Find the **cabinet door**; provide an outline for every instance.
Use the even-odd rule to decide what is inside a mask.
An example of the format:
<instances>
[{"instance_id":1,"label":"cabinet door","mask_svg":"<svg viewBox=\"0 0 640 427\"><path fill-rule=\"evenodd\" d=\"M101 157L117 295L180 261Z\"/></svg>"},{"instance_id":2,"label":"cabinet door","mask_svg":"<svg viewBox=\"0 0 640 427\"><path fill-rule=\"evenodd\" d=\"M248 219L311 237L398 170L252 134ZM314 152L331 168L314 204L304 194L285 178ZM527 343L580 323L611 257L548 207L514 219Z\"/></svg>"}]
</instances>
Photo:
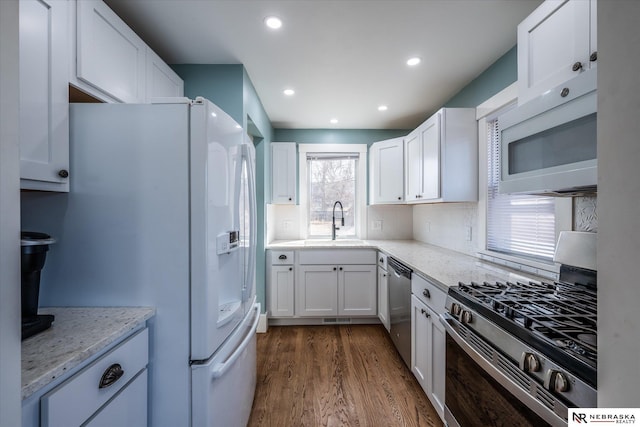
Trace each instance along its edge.
<instances>
[{"instance_id":1,"label":"cabinet door","mask_svg":"<svg viewBox=\"0 0 640 427\"><path fill-rule=\"evenodd\" d=\"M446 332L438 317L431 317L431 335L432 339L431 352L431 381L430 388L431 392L430 399L436 410L442 419L444 419L445 387L446 351L445 345L446 339Z\"/></svg>"},{"instance_id":2,"label":"cabinet door","mask_svg":"<svg viewBox=\"0 0 640 427\"><path fill-rule=\"evenodd\" d=\"M271 180L272 203L277 204L295 204L296 196L296 143L271 143L271 154L272 158L271 165Z\"/></svg>"},{"instance_id":3,"label":"cabinet door","mask_svg":"<svg viewBox=\"0 0 640 427\"><path fill-rule=\"evenodd\" d=\"M380 267L378 267L378 316L381 321L387 330L390 331L389 313L388 298L388 282L387 271Z\"/></svg>"},{"instance_id":4,"label":"cabinet door","mask_svg":"<svg viewBox=\"0 0 640 427\"><path fill-rule=\"evenodd\" d=\"M184 81L152 50L147 47L146 54L146 89L145 93L147 102L151 102L152 98L167 97L183 97Z\"/></svg>"},{"instance_id":5,"label":"cabinet door","mask_svg":"<svg viewBox=\"0 0 640 427\"><path fill-rule=\"evenodd\" d=\"M412 353L411 360L412 370L414 374L427 396L431 395L430 385L431 369L432 326L432 311L416 297L413 294L411 298L412 304L412 316L411 320L412 338L411 343Z\"/></svg>"},{"instance_id":6,"label":"cabinet door","mask_svg":"<svg viewBox=\"0 0 640 427\"><path fill-rule=\"evenodd\" d=\"M83 426L90 427L136 426L147 426L147 370L145 369L113 399L105 406L88 422Z\"/></svg>"},{"instance_id":7,"label":"cabinet door","mask_svg":"<svg viewBox=\"0 0 640 427\"><path fill-rule=\"evenodd\" d=\"M416 129L406 137L404 141L405 157L405 162L404 162L406 178L405 189L405 201L413 201L417 200L421 197L423 190L422 185L423 181L422 174L422 169L423 165L422 158L422 145L420 135L420 130Z\"/></svg>"},{"instance_id":8,"label":"cabinet door","mask_svg":"<svg viewBox=\"0 0 640 427\"><path fill-rule=\"evenodd\" d=\"M338 267L338 315L343 316L377 316L377 304L376 265L345 265Z\"/></svg>"},{"instance_id":9,"label":"cabinet door","mask_svg":"<svg viewBox=\"0 0 640 427\"><path fill-rule=\"evenodd\" d=\"M19 2L20 112L20 160L21 188L56 191L69 191L69 137L68 92L68 2L64 0L23 0Z\"/></svg>"},{"instance_id":10,"label":"cabinet door","mask_svg":"<svg viewBox=\"0 0 640 427\"><path fill-rule=\"evenodd\" d=\"M100 90L121 102L130 103L144 103L146 51L148 46L101 0L83 0L77 2L77 75L78 79Z\"/></svg>"},{"instance_id":11,"label":"cabinet door","mask_svg":"<svg viewBox=\"0 0 640 427\"><path fill-rule=\"evenodd\" d=\"M289 317L294 315L294 277L293 266L289 265L275 265L271 267L271 272L268 290L269 294L269 309L271 317Z\"/></svg>"},{"instance_id":12,"label":"cabinet door","mask_svg":"<svg viewBox=\"0 0 640 427\"><path fill-rule=\"evenodd\" d=\"M372 204L385 203L401 203L404 199L404 146L402 137L390 140L372 144L371 155L372 162L370 172L371 176Z\"/></svg>"},{"instance_id":13,"label":"cabinet door","mask_svg":"<svg viewBox=\"0 0 640 427\"><path fill-rule=\"evenodd\" d=\"M568 80L589 67L590 46L590 0L548 0L543 3L518 25L518 103L521 104ZM574 64L581 65L574 71Z\"/></svg>"},{"instance_id":14,"label":"cabinet door","mask_svg":"<svg viewBox=\"0 0 640 427\"><path fill-rule=\"evenodd\" d=\"M297 297L296 314L301 317L336 316L338 313L337 305L338 287L338 281L337 266L325 265L305 265L298 267L298 276L296 280Z\"/></svg>"},{"instance_id":15,"label":"cabinet door","mask_svg":"<svg viewBox=\"0 0 640 427\"><path fill-rule=\"evenodd\" d=\"M423 190L420 199L425 200L436 199L440 197L440 145L441 141L440 136L441 135L440 128L440 113L436 113L422 125L420 127L420 136L422 147L422 188Z\"/></svg>"}]
</instances>

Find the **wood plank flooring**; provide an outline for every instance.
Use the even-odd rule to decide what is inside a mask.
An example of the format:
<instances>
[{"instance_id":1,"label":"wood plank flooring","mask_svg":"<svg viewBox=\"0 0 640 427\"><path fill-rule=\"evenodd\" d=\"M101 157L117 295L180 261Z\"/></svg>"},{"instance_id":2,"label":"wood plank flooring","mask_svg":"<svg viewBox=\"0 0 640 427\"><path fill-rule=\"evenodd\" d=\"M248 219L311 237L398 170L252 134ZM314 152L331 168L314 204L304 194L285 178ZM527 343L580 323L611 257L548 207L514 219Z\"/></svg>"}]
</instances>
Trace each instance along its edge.
<instances>
[{"instance_id":1,"label":"wood plank flooring","mask_svg":"<svg viewBox=\"0 0 640 427\"><path fill-rule=\"evenodd\" d=\"M369 426L373 427L392 426L442 426L440 419L411 372L401 360L383 325L324 325L320 326L289 326L269 327L267 334L258 334L257 347L257 386L249 426L328 426Z\"/></svg>"}]
</instances>

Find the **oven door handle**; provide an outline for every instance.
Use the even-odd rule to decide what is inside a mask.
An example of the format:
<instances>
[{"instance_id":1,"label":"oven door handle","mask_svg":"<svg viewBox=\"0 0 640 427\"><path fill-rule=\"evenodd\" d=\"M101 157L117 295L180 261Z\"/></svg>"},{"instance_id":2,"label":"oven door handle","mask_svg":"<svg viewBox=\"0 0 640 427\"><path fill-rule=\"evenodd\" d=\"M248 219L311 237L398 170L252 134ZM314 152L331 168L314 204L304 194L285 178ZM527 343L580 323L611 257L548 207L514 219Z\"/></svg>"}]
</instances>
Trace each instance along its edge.
<instances>
[{"instance_id":1,"label":"oven door handle","mask_svg":"<svg viewBox=\"0 0 640 427\"><path fill-rule=\"evenodd\" d=\"M547 422L553 426L566 427L568 421L544 405L515 383L508 377L500 371L489 361L466 342L466 340L457 332L453 326L458 321L447 312L440 314L440 321L444 326L447 332L451 337L462 349L471 358L486 372L493 377L496 381Z\"/></svg>"}]
</instances>

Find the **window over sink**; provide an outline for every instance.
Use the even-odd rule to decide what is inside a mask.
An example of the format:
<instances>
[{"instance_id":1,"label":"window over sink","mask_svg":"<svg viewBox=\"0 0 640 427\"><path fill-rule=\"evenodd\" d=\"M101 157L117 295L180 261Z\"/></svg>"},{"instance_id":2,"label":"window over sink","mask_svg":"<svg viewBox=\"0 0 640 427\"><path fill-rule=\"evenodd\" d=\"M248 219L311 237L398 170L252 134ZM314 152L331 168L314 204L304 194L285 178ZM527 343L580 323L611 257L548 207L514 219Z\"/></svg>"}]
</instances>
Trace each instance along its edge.
<instances>
[{"instance_id":1,"label":"window over sink","mask_svg":"<svg viewBox=\"0 0 640 427\"><path fill-rule=\"evenodd\" d=\"M335 209L336 226L340 228L336 233L336 238L363 238L366 222L365 218L366 188L366 162L367 144L299 144L300 220L300 233L302 238L330 239L332 235L332 220L334 213L334 206L338 200L342 206L338 205ZM345 220L344 227L341 220L343 212Z\"/></svg>"}]
</instances>

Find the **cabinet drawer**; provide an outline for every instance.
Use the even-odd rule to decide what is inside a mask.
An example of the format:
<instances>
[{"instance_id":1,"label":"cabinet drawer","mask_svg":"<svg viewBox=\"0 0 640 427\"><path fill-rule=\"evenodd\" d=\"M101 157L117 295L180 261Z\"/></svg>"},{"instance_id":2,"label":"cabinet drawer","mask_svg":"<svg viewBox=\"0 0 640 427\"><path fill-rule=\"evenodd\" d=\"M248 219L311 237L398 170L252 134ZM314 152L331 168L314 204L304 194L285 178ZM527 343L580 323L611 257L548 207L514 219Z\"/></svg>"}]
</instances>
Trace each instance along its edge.
<instances>
[{"instance_id":1,"label":"cabinet drawer","mask_svg":"<svg viewBox=\"0 0 640 427\"><path fill-rule=\"evenodd\" d=\"M377 258L378 266L384 269L385 270L387 270L387 255L382 252L378 252L377 254Z\"/></svg>"},{"instance_id":2,"label":"cabinet drawer","mask_svg":"<svg viewBox=\"0 0 640 427\"><path fill-rule=\"evenodd\" d=\"M146 366L148 362L148 330L144 329L112 350L71 378L42 397L41 402L41 418L43 427L56 427L79 426L89 418L103 405L108 401ZM122 376L110 385L102 388L98 388L104 373L115 364L119 364L123 372Z\"/></svg>"},{"instance_id":3,"label":"cabinet drawer","mask_svg":"<svg viewBox=\"0 0 640 427\"><path fill-rule=\"evenodd\" d=\"M102 427L125 426L147 426L147 370L145 369L130 383L103 408L83 427Z\"/></svg>"},{"instance_id":4,"label":"cabinet drawer","mask_svg":"<svg viewBox=\"0 0 640 427\"><path fill-rule=\"evenodd\" d=\"M444 311L446 297L446 293L431 282L414 273L412 276L411 287L412 285L412 294L416 296L417 298L439 314L443 313Z\"/></svg>"},{"instance_id":5,"label":"cabinet drawer","mask_svg":"<svg viewBox=\"0 0 640 427\"><path fill-rule=\"evenodd\" d=\"M271 265L289 265L294 263L294 251L271 251Z\"/></svg>"},{"instance_id":6,"label":"cabinet drawer","mask_svg":"<svg viewBox=\"0 0 640 427\"><path fill-rule=\"evenodd\" d=\"M311 249L309 250L302 250L298 252L298 258L299 264L313 264L317 265L322 264L338 265L353 264L359 264L376 265L376 251L372 250L352 249Z\"/></svg>"}]
</instances>

